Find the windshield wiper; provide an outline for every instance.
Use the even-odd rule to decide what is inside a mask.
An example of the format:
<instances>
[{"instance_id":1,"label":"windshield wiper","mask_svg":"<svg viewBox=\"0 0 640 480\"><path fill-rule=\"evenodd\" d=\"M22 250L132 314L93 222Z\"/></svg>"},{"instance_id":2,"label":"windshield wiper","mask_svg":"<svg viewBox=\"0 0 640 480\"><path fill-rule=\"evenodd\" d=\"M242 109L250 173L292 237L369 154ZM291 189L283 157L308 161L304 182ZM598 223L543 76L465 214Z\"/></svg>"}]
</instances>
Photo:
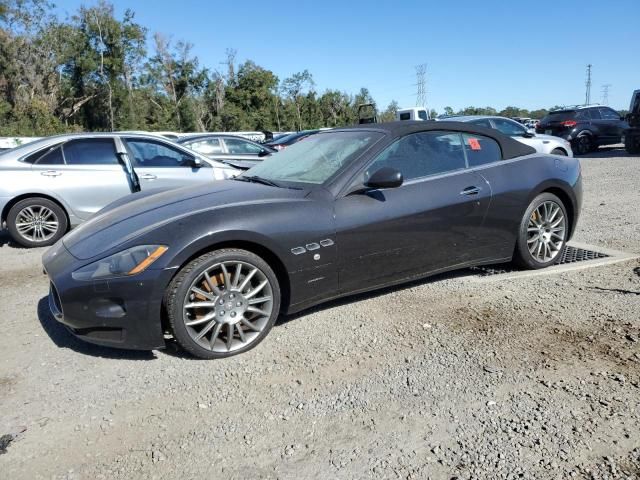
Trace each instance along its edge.
<instances>
[{"instance_id":1,"label":"windshield wiper","mask_svg":"<svg viewBox=\"0 0 640 480\"><path fill-rule=\"evenodd\" d=\"M244 181L256 183L279 188L282 186L268 179L254 175L242 175L240 176L234 177L234 180Z\"/></svg>"}]
</instances>

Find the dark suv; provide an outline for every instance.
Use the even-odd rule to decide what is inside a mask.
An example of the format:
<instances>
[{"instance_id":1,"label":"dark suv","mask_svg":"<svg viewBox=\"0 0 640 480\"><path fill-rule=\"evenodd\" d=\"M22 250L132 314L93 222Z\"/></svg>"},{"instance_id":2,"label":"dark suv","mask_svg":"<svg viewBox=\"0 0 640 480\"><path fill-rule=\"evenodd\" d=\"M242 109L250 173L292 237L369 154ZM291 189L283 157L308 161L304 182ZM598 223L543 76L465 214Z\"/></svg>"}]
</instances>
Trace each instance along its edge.
<instances>
[{"instance_id":1,"label":"dark suv","mask_svg":"<svg viewBox=\"0 0 640 480\"><path fill-rule=\"evenodd\" d=\"M558 136L570 141L575 154L585 154L595 149L599 146L620 143L624 132L629 126L619 113L607 106L585 106L552 111L542 119L536 128L536 133Z\"/></svg>"}]
</instances>

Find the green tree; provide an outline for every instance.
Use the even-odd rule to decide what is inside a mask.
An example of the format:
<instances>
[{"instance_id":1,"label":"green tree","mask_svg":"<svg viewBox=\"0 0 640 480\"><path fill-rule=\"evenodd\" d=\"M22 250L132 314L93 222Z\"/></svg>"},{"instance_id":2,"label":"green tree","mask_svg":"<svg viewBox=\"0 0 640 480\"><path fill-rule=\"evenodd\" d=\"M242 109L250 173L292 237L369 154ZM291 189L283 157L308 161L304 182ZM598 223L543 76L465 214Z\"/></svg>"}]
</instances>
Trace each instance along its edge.
<instances>
[{"instance_id":1,"label":"green tree","mask_svg":"<svg viewBox=\"0 0 640 480\"><path fill-rule=\"evenodd\" d=\"M295 73L290 77L286 78L282 83L282 90L295 109L297 124L296 126L298 130L303 130L303 122L302 115L303 99L306 94L314 88L315 84L311 75L307 69L302 72Z\"/></svg>"},{"instance_id":2,"label":"green tree","mask_svg":"<svg viewBox=\"0 0 640 480\"><path fill-rule=\"evenodd\" d=\"M379 114L379 121L384 122L388 122L396 120L397 112L400 108L398 102L394 100L392 100L385 110Z\"/></svg>"},{"instance_id":3,"label":"green tree","mask_svg":"<svg viewBox=\"0 0 640 480\"><path fill-rule=\"evenodd\" d=\"M154 37L155 55L149 59L146 65L145 85L151 90L149 100L162 111L162 116L158 119L165 127L182 131L197 131L202 129L201 121L198 121L197 103L194 99L205 93L208 82L208 71L200 67L198 58L190 53L194 45L180 40L174 45L169 37L157 32Z\"/></svg>"}]
</instances>

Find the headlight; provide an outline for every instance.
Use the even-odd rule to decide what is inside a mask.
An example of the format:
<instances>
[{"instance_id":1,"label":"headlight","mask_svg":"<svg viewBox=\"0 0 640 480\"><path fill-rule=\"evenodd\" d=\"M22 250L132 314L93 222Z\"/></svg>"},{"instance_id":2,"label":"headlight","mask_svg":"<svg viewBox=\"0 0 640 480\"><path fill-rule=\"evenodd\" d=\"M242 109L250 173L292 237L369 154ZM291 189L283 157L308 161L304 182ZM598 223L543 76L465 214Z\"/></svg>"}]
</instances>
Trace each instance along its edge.
<instances>
[{"instance_id":1,"label":"headlight","mask_svg":"<svg viewBox=\"0 0 640 480\"><path fill-rule=\"evenodd\" d=\"M161 245L145 245L133 247L85 266L72 273L72 278L76 280L83 281L96 280L135 275L142 272L147 268L168 250L168 247Z\"/></svg>"}]
</instances>

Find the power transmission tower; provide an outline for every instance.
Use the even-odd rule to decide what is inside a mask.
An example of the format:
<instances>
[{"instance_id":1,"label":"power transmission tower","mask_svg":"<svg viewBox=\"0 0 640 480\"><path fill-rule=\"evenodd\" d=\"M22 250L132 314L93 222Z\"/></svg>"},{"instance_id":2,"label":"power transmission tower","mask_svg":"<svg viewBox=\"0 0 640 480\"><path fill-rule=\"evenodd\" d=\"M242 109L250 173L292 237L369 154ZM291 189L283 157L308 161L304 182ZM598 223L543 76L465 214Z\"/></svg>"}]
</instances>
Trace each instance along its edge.
<instances>
[{"instance_id":1,"label":"power transmission tower","mask_svg":"<svg viewBox=\"0 0 640 480\"><path fill-rule=\"evenodd\" d=\"M585 105L589 105L590 103L591 87L591 74L592 64L588 64L587 67L587 71L586 90L585 101Z\"/></svg>"},{"instance_id":2,"label":"power transmission tower","mask_svg":"<svg viewBox=\"0 0 640 480\"><path fill-rule=\"evenodd\" d=\"M602 95L602 99L601 103L604 105L608 105L609 97L609 90L612 85L610 84L605 84L601 86Z\"/></svg>"},{"instance_id":3,"label":"power transmission tower","mask_svg":"<svg viewBox=\"0 0 640 480\"><path fill-rule=\"evenodd\" d=\"M426 88L425 86L426 82L425 78L426 76L426 72L427 64L416 65L417 87L416 106L426 106Z\"/></svg>"}]
</instances>

